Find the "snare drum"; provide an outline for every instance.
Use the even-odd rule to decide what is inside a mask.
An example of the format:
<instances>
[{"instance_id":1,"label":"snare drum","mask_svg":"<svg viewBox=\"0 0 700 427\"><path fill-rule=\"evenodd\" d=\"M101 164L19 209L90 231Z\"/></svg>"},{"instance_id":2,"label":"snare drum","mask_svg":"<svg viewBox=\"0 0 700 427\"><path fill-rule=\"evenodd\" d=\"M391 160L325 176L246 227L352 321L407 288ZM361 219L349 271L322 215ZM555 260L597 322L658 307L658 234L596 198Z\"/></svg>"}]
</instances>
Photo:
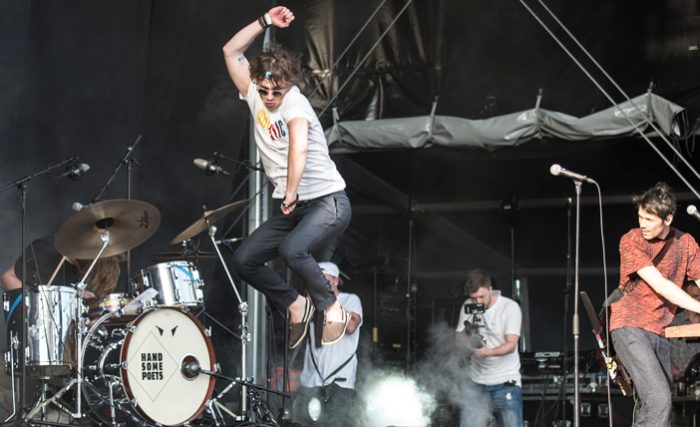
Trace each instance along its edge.
<instances>
[{"instance_id":1,"label":"snare drum","mask_svg":"<svg viewBox=\"0 0 700 427\"><path fill-rule=\"evenodd\" d=\"M203 303L203 293L202 288L204 284L200 277L198 269L193 263L186 261L171 261L157 264L141 270L134 279L135 285L139 292L143 292L149 288L154 288L158 293L156 300L157 304L172 306L181 305L189 308L200 307Z\"/></svg>"},{"instance_id":2,"label":"snare drum","mask_svg":"<svg viewBox=\"0 0 700 427\"><path fill-rule=\"evenodd\" d=\"M184 363L195 362L205 370L214 371L216 362L212 344L198 320L189 313L175 307L153 307L128 324L117 325L104 323L105 317L93 325L86 338L84 349L84 374L91 386L87 388L85 397L91 410L107 424L126 422L141 418L147 423L170 426L184 424L198 417L212 394L214 386L214 377L203 374L191 374L183 369Z\"/></svg>"},{"instance_id":3,"label":"snare drum","mask_svg":"<svg viewBox=\"0 0 700 427\"><path fill-rule=\"evenodd\" d=\"M27 339L28 356L27 365L30 369L30 373L45 377L45 376L62 375L69 373L74 361L75 351L72 347L75 343L75 330L77 322L79 299L76 289L71 287L55 285L51 286L39 285L36 290L27 293L27 308L28 316Z\"/></svg>"},{"instance_id":4,"label":"snare drum","mask_svg":"<svg viewBox=\"0 0 700 427\"><path fill-rule=\"evenodd\" d=\"M108 313L114 313L119 316L124 308L132 299L123 293L112 293L99 300L92 302L89 306L89 319L94 320ZM134 313L127 313L133 315Z\"/></svg>"}]
</instances>

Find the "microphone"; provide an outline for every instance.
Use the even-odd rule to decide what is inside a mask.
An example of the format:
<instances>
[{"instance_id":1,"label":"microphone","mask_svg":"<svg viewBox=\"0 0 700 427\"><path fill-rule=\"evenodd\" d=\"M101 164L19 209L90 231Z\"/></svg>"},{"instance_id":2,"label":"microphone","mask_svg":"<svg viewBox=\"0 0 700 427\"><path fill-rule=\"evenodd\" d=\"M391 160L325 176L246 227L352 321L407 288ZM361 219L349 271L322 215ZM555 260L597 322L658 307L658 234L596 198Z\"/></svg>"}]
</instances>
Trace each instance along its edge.
<instances>
[{"instance_id":1,"label":"microphone","mask_svg":"<svg viewBox=\"0 0 700 427\"><path fill-rule=\"evenodd\" d=\"M558 164L553 164L550 168L550 173L555 176L559 176L559 175L571 178L578 181L582 181L590 183L596 183L593 179L587 177L587 176L570 171L565 169Z\"/></svg>"},{"instance_id":2,"label":"microphone","mask_svg":"<svg viewBox=\"0 0 700 427\"><path fill-rule=\"evenodd\" d=\"M89 164L85 163L81 163L68 169L62 174L57 177L58 178L68 177L70 179L75 180L80 177L86 174L91 168Z\"/></svg>"},{"instance_id":3,"label":"microphone","mask_svg":"<svg viewBox=\"0 0 700 427\"><path fill-rule=\"evenodd\" d=\"M72 205L72 210L73 210L77 212L81 211L81 210L89 207L91 205L89 204L83 204L79 202L74 202Z\"/></svg>"},{"instance_id":4,"label":"microphone","mask_svg":"<svg viewBox=\"0 0 700 427\"><path fill-rule=\"evenodd\" d=\"M201 159L197 158L193 162L196 167L204 170L206 175L217 175L221 174L226 175L230 175L228 171L225 170L214 162L215 161Z\"/></svg>"},{"instance_id":5,"label":"microphone","mask_svg":"<svg viewBox=\"0 0 700 427\"><path fill-rule=\"evenodd\" d=\"M181 367L181 371L183 375L187 378L191 379L196 377L202 370L201 366L198 362L193 360L194 361L184 361Z\"/></svg>"},{"instance_id":6,"label":"microphone","mask_svg":"<svg viewBox=\"0 0 700 427\"><path fill-rule=\"evenodd\" d=\"M214 242L217 244L223 244L225 245L233 243L244 240L246 238L244 237L236 237L234 238L227 238L216 241Z\"/></svg>"},{"instance_id":7,"label":"microphone","mask_svg":"<svg viewBox=\"0 0 700 427\"><path fill-rule=\"evenodd\" d=\"M695 205L691 204L687 206L686 211L689 215L693 216L696 220L700 220L700 213Z\"/></svg>"}]
</instances>

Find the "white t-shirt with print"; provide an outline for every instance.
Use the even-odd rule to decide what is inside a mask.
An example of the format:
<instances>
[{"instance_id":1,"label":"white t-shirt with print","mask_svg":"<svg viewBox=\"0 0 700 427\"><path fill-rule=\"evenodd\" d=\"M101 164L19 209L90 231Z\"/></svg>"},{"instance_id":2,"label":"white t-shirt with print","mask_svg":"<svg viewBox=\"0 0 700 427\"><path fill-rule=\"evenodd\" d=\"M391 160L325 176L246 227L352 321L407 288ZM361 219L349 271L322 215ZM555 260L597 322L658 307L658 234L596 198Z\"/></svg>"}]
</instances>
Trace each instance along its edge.
<instances>
[{"instance_id":1,"label":"white t-shirt with print","mask_svg":"<svg viewBox=\"0 0 700 427\"><path fill-rule=\"evenodd\" d=\"M298 188L299 200L308 200L327 195L345 189L345 182L330 157L326 139L321 125L313 109L307 99L296 86L292 86L285 95L279 108L273 112L267 109L257 91L257 86L251 81L246 96L240 96L248 105L254 119L254 135L257 147L260 153L265 173L275 187L272 197L278 199L284 198L286 189L289 140L288 121L297 118L305 118L309 125L306 164Z\"/></svg>"},{"instance_id":2,"label":"white t-shirt with print","mask_svg":"<svg viewBox=\"0 0 700 427\"><path fill-rule=\"evenodd\" d=\"M520 306L510 298L500 295L500 291L493 290L493 295L497 298L495 303L483 313L483 326L479 327L479 332L484 339L487 348L494 348L504 344L506 335L521 335L522 316ZM482 357L471 356L471 379L476 383L484 385L496 385L514 381L521 386L520 361L519 354L517 350L502 356ZM465 319L474 324L474 315L466 315L462 305L456 330L461 333L465 328ZM464 304L471 303L471 299L467 299Z\"/></svg>"}]
</instances>

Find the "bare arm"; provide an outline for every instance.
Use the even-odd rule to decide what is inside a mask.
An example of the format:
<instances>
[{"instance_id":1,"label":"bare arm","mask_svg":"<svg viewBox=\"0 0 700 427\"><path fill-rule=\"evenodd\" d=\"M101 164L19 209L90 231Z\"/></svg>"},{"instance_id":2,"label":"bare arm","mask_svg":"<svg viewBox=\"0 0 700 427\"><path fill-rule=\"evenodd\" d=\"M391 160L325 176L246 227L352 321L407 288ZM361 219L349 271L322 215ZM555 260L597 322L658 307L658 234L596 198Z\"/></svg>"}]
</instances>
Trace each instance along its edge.
<instances>
[{"instance_id":1,"label":"bare arm","mask_svg":"<svg viewBox=\"0 0 700 427\"><path fill-rule=\"evenodd\" d=\"M473 355L480 357L485 357L500 356L508 354L514 352L517 348L519 339L519 335L507 334L505 336L505 343L497 347L490 349L485 346L474 350Z\"/></svg>"},{"instance_id":2,"label":"bare arm","mask_svg":"<svg viewBox=\"0 0 700 427\"><path fill-rule=\"evenodd\" d=\"M264 31L259 22L255 20L240 30L224 45L223 50L225 60L229 74L236 87L241 94L245 95L250 84L250 75L248 62L244 55L245 52L253 41ZM268 14L272 21L272 25L281 28L287 28L294 19L293 13L287 7L279 6L269 10Z\"/></svg>"},{"instance_id":3,"label":"bare arm","mask_svg":"<svg viewBox=\"0 0 700 427\"><path fill-rule=\"evenodd\" d=\"M360 315L359 314L354 312L350 312L350 319L348 325L346 329L346 334L350 335L354 333L357 329L361 323L362 319Z\"/></svg>"},{"instance_id":4,"label":"bare arm","mask_svg":"<svg viewBox=\"0 0 700 427\"><path fill-rule=\"evenodd\" d=\"M13 266L12 266L4 273L3 273L0 285L4 291L8 291L21 288L22 284L21 280L17 277Z\"/></svg>"},{"instance_id":5,"label":"bare arm","mask_svg":"<svg viewBox=\"0 0 700 427\"><path fill-rule=\"evenodd\" d=\"M700 313L700 303L690 296L674 283L667 279L653 266L646 266L637 271L637 274L655 291L670 302L692 312Z\"/></svg>"},{"instance_id":6,"label":"bare arm","mask_svg":"<svg viewBox=\"0 0 700 427\"><path fill-rule=\"evenodd\" d=\"M289 132L289 148L288 157L287 180L285 195L284 200L292 204L296 200L298 187L300 181L306 164L308 141L308 121L303 118L295 118L288 122ZM282 212L286 215L292 212L297 205L293 204L288 207L282 206Z\"/></svg>"}]
</instances>

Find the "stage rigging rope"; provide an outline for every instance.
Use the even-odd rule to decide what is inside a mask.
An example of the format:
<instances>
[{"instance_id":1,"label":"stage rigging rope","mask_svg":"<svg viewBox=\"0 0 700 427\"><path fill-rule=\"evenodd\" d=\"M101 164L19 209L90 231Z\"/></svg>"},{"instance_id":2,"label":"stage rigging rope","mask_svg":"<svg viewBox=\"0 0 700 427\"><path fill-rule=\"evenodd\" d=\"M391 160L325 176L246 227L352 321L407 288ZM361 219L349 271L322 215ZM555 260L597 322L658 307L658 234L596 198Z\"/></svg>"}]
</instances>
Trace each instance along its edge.
<instances>
[{"instance_id":1,"label":"stage rigging rope","mask_svg":"<svg viewBox=\"0 0 700 427\"><path fill-rule=\"evenodd\" d=\"M700 199L700 194L695 189L665 155L651 141L644 133L637 124L632 121L628 113L623 110L611 96L552 31L524 0L519 0L524 7L581 70L589 79L634 128L635 130L674 172L693 193ZM586 55L636 110L640 112L645 122L649 124L657 133L661 138L692 172L700 180L700 175L677 149L643 112L629 97L603 68L582 45L575 37L543 2L542 0L537 0L553 18L557 23Z\"/></svg>"},{"instance_id":2,"label":"stage rigging rope","mask_svg":"<svg viewBox=\"0 0 700 427\"><path fill-rule=\"evenodd\" d=\"M634 128L635 130L700 200L700 195L681 173L651 141L630 117L614 100L611 96L552 31L528 5L522 0L518 0L589 79ZM543 0L538 0L539 3L579 48L618 91L641 115L644 121L648 124L691 171L700 180L700 175L677 149L656 126L652 121L632 100L568 29L544 3ZM598 183L594 182L597 190L599 202L599 213L605 295L608 295L607 267L603 221L602 193ZM612 415L613 411L611 394L610 379L608 374L607 379L607 397L609 410L608 419L610 427L613 425ZM606 356L609 356L609 313L605 309L606 325ZM573 297L578 298L578 294Z\"/></svg>"}]
</instances>

